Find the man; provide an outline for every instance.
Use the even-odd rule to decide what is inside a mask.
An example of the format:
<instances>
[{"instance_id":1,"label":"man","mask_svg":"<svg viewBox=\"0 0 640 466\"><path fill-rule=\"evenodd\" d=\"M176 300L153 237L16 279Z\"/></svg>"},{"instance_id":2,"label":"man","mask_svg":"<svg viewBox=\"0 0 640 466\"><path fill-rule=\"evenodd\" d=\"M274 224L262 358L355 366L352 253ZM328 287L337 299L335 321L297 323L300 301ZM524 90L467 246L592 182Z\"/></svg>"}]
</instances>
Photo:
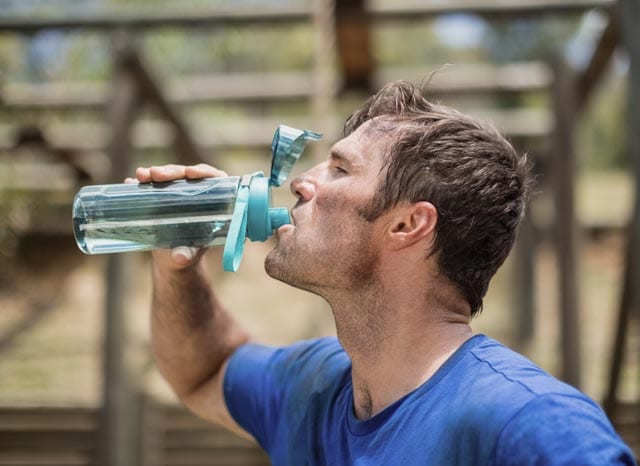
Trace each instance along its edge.
<instances>
[{"instance_id":1,"label":"man","mask_svg":"<svg viewBox=\"0 0 640 466\"><path fill-rule=\"evenodd\" d=\"M338 337L301 342L285 349L255 345L215 297L200 258L204 252L181 248L153 253L152 345L159 368L184 404L199 416L256 439L269 454L274 465L633 465L632 457L596 404L576 390L556 380L519 355L483 335L473 335L469 322L480 310L490 279L509 253L524 210L529 181L526 161L495 131L451 109L425 101L420 90L403 81L387 85L346 121L345 137L334 145L327 159L292 182L290 186L298 201L292 211L293 224L277 229L278 244L266 259L265 267L270 276L324 297L333 309ZM225 175L220 170L202 165L191 167L171 165L137 169L136 177L141 182Z\"/></svg>"}]
</instances>

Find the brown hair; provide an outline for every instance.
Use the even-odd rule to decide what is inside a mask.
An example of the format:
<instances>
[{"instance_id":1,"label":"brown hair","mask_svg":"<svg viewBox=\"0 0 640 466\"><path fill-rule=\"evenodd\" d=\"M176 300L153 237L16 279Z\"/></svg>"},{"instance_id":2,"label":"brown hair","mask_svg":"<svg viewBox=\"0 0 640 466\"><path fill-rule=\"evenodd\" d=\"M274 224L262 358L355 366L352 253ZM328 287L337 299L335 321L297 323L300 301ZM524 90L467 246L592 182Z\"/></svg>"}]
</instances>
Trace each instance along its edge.
<instances>
[{"instance_id":1,"label":"brown hair","mask_svg":"<svg viewBox=\"0 0 640 466\"><path fill-rule=\"evenodd\" d=\"M380 183L370 205L363 214L370 222L402 201L412 202L429 201L437 208L438 216L432 254L439 253L438 262L440 272L459 288L469 303L472 317L479 313L491 278L506 258L514 242L518 226L523 216L530 183L529 168L526 157L519 157L510 143L493 128L446 106L429 102L423 95L423 90L407 82L399 81L387 85L363 104L345 123L345 136L367 121L382 116L389 117L396 125L397 136L386 159L386 175Z\"/></svg>"}]
</instances>

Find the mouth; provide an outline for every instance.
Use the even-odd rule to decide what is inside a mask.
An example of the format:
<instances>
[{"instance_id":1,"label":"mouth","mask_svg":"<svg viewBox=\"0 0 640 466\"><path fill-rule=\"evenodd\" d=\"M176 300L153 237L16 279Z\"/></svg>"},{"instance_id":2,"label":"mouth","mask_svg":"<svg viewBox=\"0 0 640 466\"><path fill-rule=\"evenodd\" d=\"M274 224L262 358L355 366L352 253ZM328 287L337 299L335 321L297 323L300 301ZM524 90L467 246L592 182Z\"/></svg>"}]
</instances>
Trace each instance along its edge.
<instances>
[{"instance_id":1,"label":"mouth","mask_svg":"<svg viewBox=\"0 0 640 466\"><path fill-rule=\"evenodd\" d=\"M280 240L286 232L290 231L295 230L295 226L291 224L286 224L281 226L277 229L275 233L276 237Z\"/></svg>"},{"instance_id":2,"label":"mouth","mask_svg":"<svg viewBox=\"0 0 640 466\"><path fill-rule=\"evenodd\" d=\"M290 213L290 218L291 222L290 225L296 226L296 220L294 210L291 210Z\"/></svg>"},{"instance_id":3,"label":"mouth","mask_svg":"<svg viewBox=\"0 0 640 466\"><path fill-rule=\"evenodd\" d=\"M281 234L285 232L290 230L294 230L296 227L296 221L293 210L292 210L289 215L290 219L290 223L285 224L280 226L276 231L276 235L277 234L279 238Z\"/></svg>"}]
</instances>

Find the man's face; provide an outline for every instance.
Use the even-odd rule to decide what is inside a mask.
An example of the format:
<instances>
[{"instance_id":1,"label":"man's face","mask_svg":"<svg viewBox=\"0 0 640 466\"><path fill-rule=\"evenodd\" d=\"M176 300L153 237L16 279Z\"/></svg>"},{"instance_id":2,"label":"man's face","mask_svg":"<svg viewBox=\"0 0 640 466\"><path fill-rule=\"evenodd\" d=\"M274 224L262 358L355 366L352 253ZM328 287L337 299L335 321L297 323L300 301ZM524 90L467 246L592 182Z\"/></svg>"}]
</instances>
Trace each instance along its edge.
<instances>
[{"instance_id":1,"label":"man's face","mask_svg":"<svg viewBox=\"0 0 640 466\"><path fill-rule=\"evenodd\" d=\"M367 282L374 273L378 259L380 239L380 226L377 221L367 222L361 214L372 198L380 179L385 154L391 139L388 123L368 121L353 133L335 144L326 160L303 174L291 183L291 190L299 199L292 212L293 225L285 225L277 230L278 244L268 255L265 264L266 271L273 277L293 285L322 295L323 290L350 287Z\"/></svg>"}]
</instances>

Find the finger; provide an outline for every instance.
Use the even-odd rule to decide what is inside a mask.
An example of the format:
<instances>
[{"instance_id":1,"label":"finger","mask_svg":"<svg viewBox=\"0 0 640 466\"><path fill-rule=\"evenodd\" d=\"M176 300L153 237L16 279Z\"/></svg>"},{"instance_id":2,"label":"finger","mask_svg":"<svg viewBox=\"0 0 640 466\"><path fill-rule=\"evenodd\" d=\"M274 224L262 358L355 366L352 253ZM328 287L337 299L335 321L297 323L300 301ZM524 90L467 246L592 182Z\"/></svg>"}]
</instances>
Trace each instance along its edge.
<instances>
[{"instance_id":1,"label":"finger","mask_svg":"<svg viewBox=\"0 0 640 466\"><path fill-rule=\"evenodd\" d=\"M188 265L190 263L195 259L198 252L198 248L192 247L181 246L175 248L171 250L171 255L174 262L179 265L184 266Z\"/></svg>"},{"instance_id":2,"label":"finger","mask_svg":"<svg viewBox=\"0 0 640 466\"><path fill-rule=\"evenodd\" d=\"M210 165L203 163L186 167L186 177L194 179L194 178L217 177L221 177L228 176L227 173Z\"/></svg>"},{"instance_id":3,"label":"finger","mask_svg":"<svg viewBox=\"0 0 640 466\"><path fill-rule=\"evenodd\" d=\"M134 184L139 183L138 179L129 177L126 177L124 181L125 184Z\"/></svg>"},{"instance_id":4,"label":"finger","mask_svg":"<svg viewBox=\"0 0 640 466\"><path fill-rule=\"evenodd\" d=\"M183 179L185 176L185 166L183 165L168 164L163 166L154 166L150 167L150 171L151 181L157 182L161 182L170 181L178 179Z\"/></svg>"},{"instance_id":5,"label":"finger","mask_svg":"<svg viewBox=\"0 0 640 466\"><path fill-rule=\"evenodd\" d=\"M150 168L146 167L138 167L135 172L136 177L139 182L143 183L147 183L152 181L150 172Z\"/></svg>"},{"instance_id":6,"label":"finger","mask_svg":"<svg viewBox=\"0 0 640 466\"><path fill-rule=\"evenodd\" d=\"M228 176L227 173L210 165L203 163L191 166L187 166L185 169L185 177L189 179L194 179L212 177L224 177Z\"/></svg>"}]
</instances>

